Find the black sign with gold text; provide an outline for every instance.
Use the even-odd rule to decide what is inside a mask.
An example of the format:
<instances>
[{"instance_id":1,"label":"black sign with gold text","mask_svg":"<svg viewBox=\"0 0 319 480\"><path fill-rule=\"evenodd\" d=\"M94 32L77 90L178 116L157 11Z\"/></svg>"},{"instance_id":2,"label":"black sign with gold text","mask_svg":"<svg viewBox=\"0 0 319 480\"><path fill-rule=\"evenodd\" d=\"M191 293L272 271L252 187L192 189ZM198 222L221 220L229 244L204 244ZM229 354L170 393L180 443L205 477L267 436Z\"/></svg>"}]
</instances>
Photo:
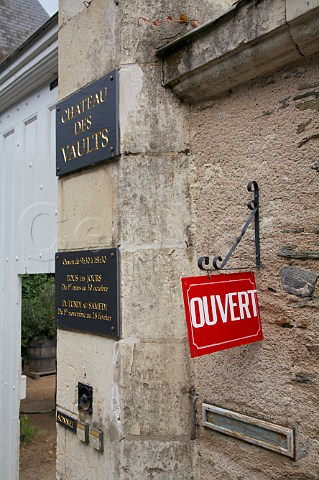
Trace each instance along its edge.
<instances>
[{"instance_id":1,"label":"black sign with gold text","mask_svg":"<svg viewBox=\"0 0 319 480\"><path fill-rule=\"evenodd\" d=\"M56 252L56 268L55 279L56 301L56 318L58 328L73 330L118 338L120 336L119 313L118 263L119 253L117 248L64 252Z\"/></svg>"},{"instance_id":2,"label":"black sign with gold text","mask_svg":"<svg viewBox=\"0 0 319 480\"><path fill-rule=\"evenodd\" d=\"M119 155L118 84L118 71L115 70L71 95L57 104L56 112L56 172L58 176L68 173Z\"/></svg>"},{"instance_id":3,"label":"black sign with gold text","mask_svg":"<svg viewBox=\"0 0 319 480\"><path fill-rule=\"evenodd\" d=\"M77 425L77 420L57 410L56 415L56 422L75 433L76 433Z\"/></svg>"}]
</instances>

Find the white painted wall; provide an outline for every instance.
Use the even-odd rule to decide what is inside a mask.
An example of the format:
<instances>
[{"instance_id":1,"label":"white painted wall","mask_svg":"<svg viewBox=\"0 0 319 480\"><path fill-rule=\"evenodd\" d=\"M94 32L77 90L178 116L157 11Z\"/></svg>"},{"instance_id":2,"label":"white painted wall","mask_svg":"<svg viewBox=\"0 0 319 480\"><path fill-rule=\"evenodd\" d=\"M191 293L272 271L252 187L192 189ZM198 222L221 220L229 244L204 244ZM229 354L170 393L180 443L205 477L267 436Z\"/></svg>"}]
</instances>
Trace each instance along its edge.
<instances>
[{"instance_id":1,"label":"white painted wall","mask_svg":"<svg viewBox=\"0 0 319 480\"><path fill-rule=\"evenodd\" d=\"M21 322L20 318L21 302L21 282L19 276L25 273L54 273L54 260L56 232L56 211L57 183L55 175L55 105L58 93L57 88L50 90L48 79L33 91L22 96L18 81L14 86L6 76L6 72L0 71L0 259L1 263L0 274L0 416L1 420L0 439L0 479L14 480L18 479L20 382L21 368L20 364ZM20 58L21 64L27 63Z\"/></svg>"}]
</instances>

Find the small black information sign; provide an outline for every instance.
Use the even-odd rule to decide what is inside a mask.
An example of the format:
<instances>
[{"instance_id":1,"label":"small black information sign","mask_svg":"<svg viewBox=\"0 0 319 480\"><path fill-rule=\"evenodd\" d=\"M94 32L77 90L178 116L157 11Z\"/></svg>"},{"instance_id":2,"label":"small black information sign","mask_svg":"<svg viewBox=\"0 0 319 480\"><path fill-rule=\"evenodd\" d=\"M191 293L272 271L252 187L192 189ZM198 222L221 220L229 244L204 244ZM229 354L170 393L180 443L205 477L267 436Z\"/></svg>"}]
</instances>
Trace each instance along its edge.
<instances>
[{"instance_id":1,"label":"small black information sign","mask_svg":"<svg viewBox=\"0 0 319 480\"><path fill-rule=\"evenodd\" d=\"M71 95L57 104L56 113L56 172L58 176L68 173L119 155L118 84L118 71L115 70Z\"/></svg>"},{"instance_id":2,"label":"small black information sign","mask_svg":"<svg viewBox=\"0 0 319 480\"><path fill-rule=\"evenodd\" d=\"M67 429L71 430L74 433L76 433L77 425L77 420L57 410L56 415L56 422L63 426Z\"/></svg>"},{"instance_id":3,"label":"small black information sign","mask_svg":"<svg viewBox=\"0 0 319 480\"><path fill-rule=\"evenodd\" d=\"M56 299L56 312L57 326L63 329L74 330L118 338L120 336L119 315L118 264L119 253L117 247L108 249L62 252L56 253L56 272L55 277Z\"/></svg>"}]
</instances>

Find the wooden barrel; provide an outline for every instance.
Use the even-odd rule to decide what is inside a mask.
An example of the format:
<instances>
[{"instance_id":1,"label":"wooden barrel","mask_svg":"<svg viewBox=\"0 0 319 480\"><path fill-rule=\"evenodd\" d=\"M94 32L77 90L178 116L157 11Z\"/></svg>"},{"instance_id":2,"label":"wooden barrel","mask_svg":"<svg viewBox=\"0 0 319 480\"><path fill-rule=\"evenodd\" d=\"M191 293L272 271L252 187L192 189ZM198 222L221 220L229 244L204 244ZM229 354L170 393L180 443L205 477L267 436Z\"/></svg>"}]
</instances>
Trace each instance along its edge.
<instances>
[{"instance_id":1,"label":"wooden barrel","mask_svg":"<svg viewBox=\"0 0 319 480\"><path fill-rule=\"evenodd\" d=\"M29 367L30 372L47 373L52 373L56 371L56 339L45 338L39 341L31 340L29 343L27 350L27 356Z\"/></svg>"}]
</instances>

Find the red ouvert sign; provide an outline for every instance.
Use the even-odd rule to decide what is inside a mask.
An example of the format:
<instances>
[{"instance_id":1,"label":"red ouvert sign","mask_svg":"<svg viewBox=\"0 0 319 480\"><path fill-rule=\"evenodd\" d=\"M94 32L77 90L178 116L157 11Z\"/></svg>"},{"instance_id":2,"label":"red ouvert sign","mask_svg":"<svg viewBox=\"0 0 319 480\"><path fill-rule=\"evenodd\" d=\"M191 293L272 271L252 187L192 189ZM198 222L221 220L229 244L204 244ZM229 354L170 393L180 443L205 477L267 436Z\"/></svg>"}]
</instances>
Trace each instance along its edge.
<instances>
[{"instance_id":1,"label":"red ouvert sign","mask_svg":"<svg viewBox=\"0 0 319 480\"><path fill-rule=\"evenodd\" d=\"M263 339L258 303L255 278L253 272L240 272L242 273L219 274L208 277L205 276L182 278L183 293L190 348L191 358L238 346L259 341Z\"/></svg>"}]
</instances>

